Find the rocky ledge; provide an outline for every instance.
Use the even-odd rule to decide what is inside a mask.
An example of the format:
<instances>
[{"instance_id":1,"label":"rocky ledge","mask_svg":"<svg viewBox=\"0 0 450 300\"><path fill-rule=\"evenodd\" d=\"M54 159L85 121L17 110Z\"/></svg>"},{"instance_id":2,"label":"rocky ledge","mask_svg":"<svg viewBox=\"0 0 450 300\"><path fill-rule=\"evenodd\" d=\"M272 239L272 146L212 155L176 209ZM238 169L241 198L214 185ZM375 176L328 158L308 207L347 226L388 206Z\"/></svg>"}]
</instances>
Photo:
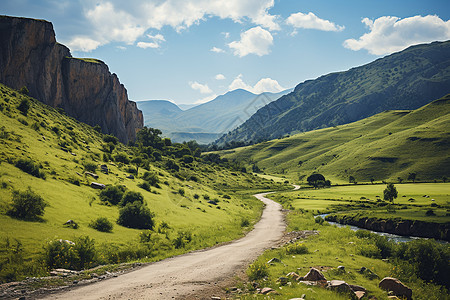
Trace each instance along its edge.
<instances>
[{"instance_id":1,"label":"rocky ledge","mask_svg":"<svg viewBox=\"0 0 450 300\"><path fill-rule=\"evenodd\" d=\"M19 89L26 86L29 91L29 95L48 105L64 109L67 114L83 122L93 126L100 125L103 133L117 136L121 142L126 143L135 139L136 133L143 125L143 116L141 111L137 109L136 103L129 100L126 89L119 81L118 77L110 72L107 65L101 61L93 59L78 59L71 56L70 51L67 47L56 42L53 25L48 21L5 16L0 16L0 82L15 89Z\"/></svg>"}]
</instances>

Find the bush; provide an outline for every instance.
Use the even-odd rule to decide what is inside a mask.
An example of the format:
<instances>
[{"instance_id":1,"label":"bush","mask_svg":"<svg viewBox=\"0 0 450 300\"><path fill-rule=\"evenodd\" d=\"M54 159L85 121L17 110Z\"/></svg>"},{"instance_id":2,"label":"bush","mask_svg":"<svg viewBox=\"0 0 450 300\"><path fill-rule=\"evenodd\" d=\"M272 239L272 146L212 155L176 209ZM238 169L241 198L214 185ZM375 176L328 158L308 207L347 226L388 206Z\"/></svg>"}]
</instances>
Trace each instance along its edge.
<instances>
[{"instance_id":1,"label":"bush","mask_svg":"<svg viewBox=\"0 0 450 300\"><path fill-rule=\"evenodd\" d=\"M76 270L92 267L96 253L94 240L85 235L76 239L74 242L60 239L49 242L44 249L44 261L48 268L62 268Z\"/></svg>"},{"instance_id":2,"label":"bush","mask_svg":"<svg viewBox=\"0 0 450 300\"><path fill-rule=\"evenodd\" d=\"M179 171L180 167L178 166L174 160L169 159L166 163L165 165L167 169L177 171Z\"/></svg>"},{"instance_id":3,"label":"bush","mask_svg":"<svg viewBox=\"0 0 450 300\"><path fill-rule=\"evenodd\" d=\"M28 159L19 159L15 164L16 167L29 174L35 177L45 179L46 177L45 173L41 170L39 165Z\"/></svg>"},{"instance_id":4,"label":"bush","mask_svg":"<svg viewBox=\"0 0 450 300\"><path fill-rule=\"evenodd\" d=\"M90 223L89 226L90 227L102 232L111 232L113 228L113 224L105 217L100 217Z\"/></svg>"},{"instance_id":5,"label":"bush","mask_svg":"<svg viewBox=\"0 0 450 300\"><path fill-rule=\"evenodd\" d=\"M125 191L125 187L121 186L114 186L108 185L107 187L100 192L100 200L104 202L108 202L113 205L117 205L122 199L123 195Z\"/></svg>"},{"instance_id":6,"label":"bush","mask_svg":"<svg viewBox=\"0 0 450 300\"><path fill-rule=\"evenodd\" d=\"M138 171L135 167L129 166L130 167L126 168L126 171L127 173L137 175Z\"/></svg>"},{"instance_id":7,"label":"bush","mask_svg":"<svg viewBox=\"0 0 450 300\"><path fill-rule=\"evenodd\" d=\"M182 161L187 164L189 164L193 162L194 160L193 156L189 155L185 155L182 157Z\"/></svg>"},{"instance_id":8,"label":"bush","mask_svg":"<svg viewBox=\"0 0 450 300\"><path fill-rule=\"evenodd\" d=\"M183 188L179 188L178 193L182 196L186 195L185 194L185 190Z\"/></svg>"},{"instance_id":9,"label":"bush","mask_svg":"<svg viewBox=\"0 0 450 300\"><path fill-rule=\"evenodd\" d=\"M137 202L143 204L143 199L144 201L143 195L139 192L131 191L127 191L123 196L119 204L123 207L130 203Z\"/></svg>"},{"instance_id":10,"label":"bush","mask_svg":"<svg viewBox=\"0 0 450 300\"><path fill-rule=\"evenodd\" d=\"M93 162L85 162L84 161L83 166L85 170L86 171L91 172L95 172L97 168L97 164Z\"/></svg>"},{"instance_id":11,"label":"bush","mask_svg":"<svg viewBox=\"0 0 450 300\"><path fill-rule=\"evenodd\" d=\"M112 143L115 145L117 145L118 141L118 138L114 136L110 135L106 135L103 137L103 141L107 143L111 142Z\"/></svg>"},{"instance_id":12,"label":"bush","mask_svg":"<svg viewBox=\"0 0 450 300\"><path fill-rule=\"evenodd\" d=\"M309 253L308 249L305 244L299 243L294 243L296 244L291 244L286 247L286 253L289 254L305 254Z\"/></svg>"},{"instance_id":13,"label":"bush","mask_svg":"<svg viewBox=\"0 0 450 300\"><path fill-rule=\"evenodd\" d=\"M19 219L28 220L38 220L40 216L44 216L44 211L47 204L42 197L32 191L29 187L28 190L24 192L17 191L13 191L12 202L13 202L11 208L6 213L11 216Z\"/></svg>"},{"instance_id":14,"label":"bush","mask_svg":"<svg viewBox=\"0 0 450 300\"><path fill-rule=\"evenodd\" d=\"M145 190L150 192L151 191L151 187L149 183L145 181L143 183L139 183L137 186Z\"/></svg>"},{"instance_id":15,"label":"bush","mask_svg":"<svg viewBox=\"0 0 450 300\"><path fill-rule=\"evenodd\" d=\"M127 154L123 153L125 152L121 152L119 153L114 156L114 160L117 162L121 162L125 164L129 164L130 162L129 158L128 158Z\"/></svg>"},{"instance_id":16,"label":"bush","mask_svg":"<svg viewBox=\"0 0 450 300\"><path fill-rule=\"evenodd\" d=\"M250 266L247 271L247 274L250 280L253 281L262 279L268 276L268 269L265 263L255 262L254 264L250 265Z\"/></svg>"},{"instance_id":17,"label":"bush","mask_svg":"<svg viewBox=\"0 0 450 300\"><path fill-rule=\"evenodd\" d=\"M142 178L151 185L157 187L158 187L159 180L158 175L152 172L147 171L143 174Z\"/></svg>"},{"instance_id":18,"label":"bush","mask_svg":"<svg viewBox=\"0 0 450 300\"><path fill-rule=\"evenodd\" d=\"M189 243L192 241L192 235L190 232L180 231L179 231L176 238L173 240L173 244L176 249L183 248Z\"/></svg>"},{"instance_id":19,"label":"bush","mask_svg":"<svg viewBox=\"0 0 450 300\"><path fill-rule=\"evenodd\" d=\"M243 219L241 222L241 227L246 227L250 225L250 223L248 219Z\"/></svg>"},{"instance_id":20,"label":"bush","mask_svg":"<svg viewBox=\"0 0 450 300\"><path fill-rule=\"evenodd\" d=\"M149 209L139 202L138 201L126 204L119 212L119 217L117 221L118 224L128 228L145 229L152 229L154 224L153 220L153 216Z\"/></svg>"},{"instance_id":21,"label":"bush","mask_svg":"<svg viewBox=\"0 0 450 300\"><path fill-rule=\"evenodd\" d=\"M18 110L25 116L27 116L30 106L30 103L28 99L22 99L20 103L17 107Z\"/></svg>"}]
</instances>

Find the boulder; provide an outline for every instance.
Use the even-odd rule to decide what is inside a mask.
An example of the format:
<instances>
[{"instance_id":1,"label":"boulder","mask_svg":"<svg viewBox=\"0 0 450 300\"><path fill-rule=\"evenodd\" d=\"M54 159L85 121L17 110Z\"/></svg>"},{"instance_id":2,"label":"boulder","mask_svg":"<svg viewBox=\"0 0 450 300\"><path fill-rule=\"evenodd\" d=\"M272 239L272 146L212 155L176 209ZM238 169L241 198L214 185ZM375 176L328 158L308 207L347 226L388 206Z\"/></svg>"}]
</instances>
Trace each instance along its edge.
<instances>
[{"instance_id":1,"label":"boulder","mask_svg":"<svg viewBox=\"0 0 450 300\"><path fill-rule=\"evenodd\" d=\"M358 300L363 298L365 297L367 293L364 291L358 291L354 292L356 297Z\"/></svg>"},{"instance_id":2,"label":"boulder","mask_svg":"<svg viewBox=\"0 0 450 300\"><path fill-rule=\"evenodd\" d=\"M85 174L90 176L94 178L94 179L98 179L99 176L97 174L89 172L85 172Z\"/></svg>"},{"instance_id":3,"label":"boulder","mask_svg":"<svg viewBox=\"0 0 450 300\"><path fill-rule=\"evenodd\" d=\"M326 281L326 279L322 273L318 270L314 268L311 268L310 270L303 278L304 281Z\"/></svg>"},{"instance_id":4,"label":"boulder","mask_svg":"<svg viewBox=\"0 0 450 300\"><path fill-rule=\"evenodd\" d=\"M93 182L89 185L93 188L96 189L104 189L106 186L105 185L100 183Z\"/></svg>"},{"instance_id":5,"label":"boulder","mask_svg":"<svg viewBox=\"0 0 450 300\"><path fill-rule=\"evenodd\" d=\"M350 287L345 281L339 280L332 280L327 283L327 287L326 288L330 290L339 292L340 293L353 293L352 289Z\"/></svg>"},{"instance_id":6,"label":"boulder","mask_svg":"<svg viewBox=\"0 0 450 300\"><path fill-rule=\"evenodd\" d=\"M388 291L392 291L395 296L404 297L405 297L409 300L412 299L412 290L405 285L399 280L395 278L389 277L385 277L380 281L379 286L380 288Z\"/></svg>"},{"instance_id":7,"label":"boulder","mask_svg":"<svg viewBox=\"0 0 450 300\"><path fill-rule=\"evenodd\" d=\"M301 276L294 272L291 272L289 273L285 276L293 280L298 281L301 277Z\"/></svg>"},{"instance_id":8,"label":"boulder","mask_svg":"<svg viewBox=\"0 0 450 300\"><path fill-rule=\"evenodd\" d=\"M365 288L361 286L355 285L350 285L349 283L350 288L355 292L360 291L367 292Z\"/></svg>"},{"instance_id":9,"label":"boulder","mask_svg":"<svg viewBox=\"0 0 450 300\"><path fill-rule=\"evenodd\" d=\"M280 263L281 261L281 260L277 258L274 258L270 259L267 263L267 264L276 263Z\"/></svg>"},{"instance_id":10,"label":"boulder","mask_svg":"<svg viewBox=\"0 0 450 300\"><path fill-rule=\"evenodd\" d=\"M275 290L271 288L267 287L265 287L261 289L260 294L265 294L263 295L270 293L270 292L274 292Z\"/></svg>"}]
</instances>

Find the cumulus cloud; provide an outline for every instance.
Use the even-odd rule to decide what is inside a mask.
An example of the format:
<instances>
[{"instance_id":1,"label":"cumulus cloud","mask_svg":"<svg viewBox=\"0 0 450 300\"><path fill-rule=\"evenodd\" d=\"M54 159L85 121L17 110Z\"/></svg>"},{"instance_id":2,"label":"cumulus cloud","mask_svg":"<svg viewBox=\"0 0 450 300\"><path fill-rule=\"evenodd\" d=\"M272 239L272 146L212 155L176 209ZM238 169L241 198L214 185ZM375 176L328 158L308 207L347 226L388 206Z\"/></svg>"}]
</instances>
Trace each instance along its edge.
<instances>
[{"instance_id":1,"label":"cumulus cloud","mask_svg":"<svg viewBox=\"0 0 450 300\"><path fill-rule=\"evenodd\" d=\"M201 84L195 81L194 82L190 82L189 85L190 85L192 89L197 90L202 94L207 94L212 93L212 91L208 86L207 84Z\"/></svg>"},{"instance_id":2,"label":"cumulus cloud","mask_svg":"<svg viewBox=\"0 0 450 300\"><path fill-rule=\"evenodd\" d=\"M215 77L216 80L224 80L227 78L222 74L217 74Z\"/></svg>"},{"instance_id":3,"label":"cumulus cloud","mask_svg":"<svg viewBox=\"0 0 450 300\"><path fill-rule=\"evenodd\" d=\"M413 44L426 43L439 40L446 40L450 39L450 21L444 21L435 15L428 15L426 16L415 16L402 19L390 16L385 16L372 20L365 18L361 21L368 27L369 32L364 34L358 39L349 39L344 42L343 46L354 51L365 49L371 54L378 55L383 55L402 50Z\"/></svg>"},{"instance_id":4,"label":"cumulus cloud","mask_svg":"<svg viewBox=\"0 0 450 300\"><path fill-rule=\"evenodd\" d=\"M223 49L216 47L214 47L210 49L211 52L220 53L224 53L225 51Z\"/></svg>"},{"instance_id":5,"label":"cumulus cloud","mask_svg":"<svg viewBox=\"0 0 450 300\"><path fill-rule=\"evenodd\" d=\"M266 92L278 93L286 89L280 85L276 80L269 78L263 78L258 81L254 86L252 86L243 81L243 74L239 74L232 82L227 89L230 91L238 89L244 89L251 92L255 94L260 94Z\"/></svg>"},{"instance_id":6,"label":"cumulus cloud","mask_svg":"<svg viewBox=\"0 0 450 300\"><path fill-rule=\"evenodd\" d=\"M300 12L292 14L287 18L286 23L295 27L296 28L311 29L315 29L325 31L342 31L346 27L337 25L331 21L319 18L314 13L310 12L308 14L304 14Z\"/></svg>"},{"instance_id":7,"label":"cumulus cloud","mask_svg":"<svg viewBox=\"0 0 450 300\"><path fill-rule=\"evenodd\" d=\"M81 2L87 24L83 27L91 31L82 38L97 42L97 47L112 42L123 42L130 45L135 43L138 38L142 37L147 30L152 29L160 30L164 26L169 26L179 31L206 20L211 16L215 16L224 19L229 19L239 23L247 20L254 24L272 30L279 30L280 26L277 22L277 16L269 14L269 10L274 6L274 0L146 0L130 0L125 2L120 0L106 0L102 1L86 0ZM72 50L87 51L95 49L92 42L88 47L81 47L74 37L68 44L78 45L78 48Z\"/></svg>"},{"instance_id":8,"label":"cumulus cloud","mask_svg":"<svg viewBox=\"0 0 450 300\"><path fill-rule=\"evenodd\" d=\"M264 29L259 26L247 30L240 35L241 39L238 41L234 41L228 44L229 48L234 49L234 55L241 57L243 57L250 54L254 54L260 56L266 55L270 53L270 47L273 43L273 37L270 32Z\"/></svg>"},{"instance_id":9,"label":"cumulus cloud","mask_svg":"<svg viewBox=\"0 0 450 300\"><path fill-rule=\"evenodd\" d=\"M138 47L146 49L147 48L158 48L160 47L160 43L165 41L165 40L164 36L160 34L152 35L148 34L147 37L153 42L138 42L137 45Z\"/></svg>"},{"instance_id":10,"label":"cumulus cloud","mask_svg":"<svg viewBox=\"0 0 450 300\"><path fill-rule=\"evenodd\" d=\"M77 36L78 37L74 37L71 41L67 43L67 46L71 49L75 51L89 52L96 49L98 47L103 43L87 37L83 37Z\"/></svg>"}]
</instances>

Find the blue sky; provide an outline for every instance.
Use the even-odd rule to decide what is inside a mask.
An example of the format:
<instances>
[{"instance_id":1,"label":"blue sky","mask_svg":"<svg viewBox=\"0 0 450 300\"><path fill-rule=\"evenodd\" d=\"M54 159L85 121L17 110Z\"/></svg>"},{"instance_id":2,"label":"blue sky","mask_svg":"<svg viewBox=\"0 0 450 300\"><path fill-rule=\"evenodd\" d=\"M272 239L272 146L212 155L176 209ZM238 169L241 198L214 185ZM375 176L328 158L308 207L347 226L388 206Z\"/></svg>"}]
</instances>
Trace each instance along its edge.
<instances>
[{"instance_id":1,"label":"blue sky","mask_svg":"<svg viewBox=\"0 0 450 300\"><path fill-rule=\"evenodd\" d=\"M450 40L450 4L448 0L326 0L124 0L9 0L0 2L0 14L45 19L52 22L59 42L69 46L74 57L92 57L104 60L127 88L130 100L167 99L179 104L204 102L235 88L244 88L256 93L267 91L275 92L296 86L299 82L332 72L341 71L364 64L417 43Z\"/></svg>"}]
</instances>

